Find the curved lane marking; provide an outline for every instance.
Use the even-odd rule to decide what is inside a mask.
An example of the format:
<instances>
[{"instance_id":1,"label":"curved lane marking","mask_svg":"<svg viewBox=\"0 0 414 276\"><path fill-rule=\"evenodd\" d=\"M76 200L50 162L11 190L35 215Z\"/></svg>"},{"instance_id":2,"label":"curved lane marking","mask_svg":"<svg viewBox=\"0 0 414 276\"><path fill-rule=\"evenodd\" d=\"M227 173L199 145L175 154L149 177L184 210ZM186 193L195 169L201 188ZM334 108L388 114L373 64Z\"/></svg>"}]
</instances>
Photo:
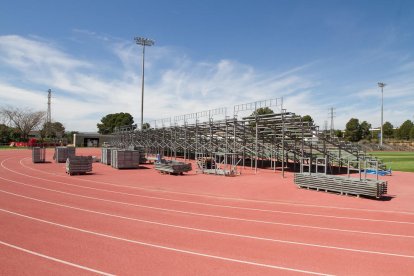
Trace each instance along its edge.
<instances>
[{"instance_id":1,"label":"curved lane marking","mask_svg":"<svg viewBox=\"0 0 414 276\"><path fill-rule=\"evenodd\" d=\"M187 250L159 245L136 240L129 239L88 230L67 225L57 223L37 218L14 212L3 209L0 208L0 211L31 220L44 223L55 226L97 236L130 243L169 251L204 257L226 261L238 263L251 265L259 267L269 268L288 271L310 274L315 275L330 275L328 274L320 273L316 272L297 269L279 266L243 260L231 258L223 257L215 255L206 254L194 251Z\"/></svg>"},{"instance_id":2,"label":"curved lane marking","mask_svg":"<svg viewBox=\"0 0 414 276\"><path fill-rule=\"evenodd\" d=\"M127 188L147 191L167 193L203 197L225 200L230 200L234 201L260 203L274 205L290 205L319 208L326 209L351 210L368 212L389 213L393 213L409 215L414 215L414 212L404 211L376 210L378 209L366 209L346 207L341 207L321 205L308 204L286 201L274 201L258 200L242 198L227 197L215 195L207 194L198 194L185 192L181 192L151 188L136 187L111 183L102 181L97 181L86 179L80 179L81 181L94 183L107 185L111 186ZM66 175L62 175L54 173L50 173L40 170L33 168L23 164L22 161L26 159L30 159L30 157L23 157L19 162L22 166L31 170L40 172L44 174L50 174L59 177L67 177Z\"/></svg>"},{"instance_id":3,"label":"curved lane marking","mask_svg":"<svg viewBox=\"0 0 414 276\"><path fill-rule=\"evenodd\" d=\"M67 265L75 267L80 269L85 270L96 273L101 275L110 276L114 276L116 275L97 270L84 266L80 265L70 262L59 259L46 255L33 251L7 243L3 241L0 241L0 244L20 251L40 257L56 262Z\"/></svg>"},{"instance_id":4,"label":"curved lane marking","mask_svg":"<svg viewBox=\"0 0 414 276\"><path fill-rule=\"evenodd\" d=\"M290 205L306 207L312 207L326 209L351 210L367 212L388 213L393 213L409 215L414 215L414 212L404 211L376 210L378 209L366 209L346 207L329 206L323 205L318 205L301 203L286 201L274 201L258 200L242 198L227 197L215 195L207 194L200 194L184 192L180 192L168 190L163 190L154 188L150 188L136 187L126 185L122 185L101 181L96 181L88 179L83 179L79 178L81 181L94 183L126 188L133 189L155 192L169 193L173 194L186 195L210 198L224 200L228 200L244 202L260 203L274 205ZM20 160L20 164L24 167L29 169L35 171L41 172L45 174L50 174L59 177L68 177L65 175L61 175L54 173L50 173L40 170L24 165L21 161L26 159L30 159L30 157L25 157Z\"/></svg>"},{"instance_id":5,"label":"curved lane marking","mask_svg":"<svg viewBox=\"0 0 414 276\"><path fill-rule=\"evenodd\" d=\"M296 215L316 217L320 217L338 219L342 219L363 221L378 222L391 223L406 224L410 224L414 225L414 222L401 221L385 220L364 218L360 218L341 216L324 215L316 214L305 213L273 210L243 207L239 207L227 205L204 203L189 201L172 199L168 199L160 197L147 196L115 191L103 189L99 188L87 187L80 185L72 184L60 181L52 180L44 178L28 175L8 168L2 163L7 160L5 160L0 164L3 168L17 174L40 180L42 180L60 184L79 188L92 190L105 192L109 193L125 195L129 196L147 198L168 201L207 206L226 208L245 210L264 212L273 213L278 213Z\"/></svg>"},{"instance_id":6,"label":"curved lane marking","mask_svg":"<svg viewBox=\"0 0 414 276\"><path fill-rule=\"evenodd\" d=\"M322 227L305 225L284 223L278 222L266 221L250 219L246 219L234 217L222 216L184 211L149 206L136 204L117 201L93 197L71 193L37 186L16 181L0 177L2 179L14 183L25 186L32 187L38 189L45 190L62 194L95 200L100 201L141 208L156 210L166 212L178 213L183 214L196 216L200 216L212 218L216 218L226 220L233 220L237 221L259 223L263 224L283 226L290 227L296 227L312 229L343 232L348 233L368 234L373 235L390 236L412 238L411 236L407 236L395 234L362 231L345 229Z\"/></svg>"},{"instance_id":7,"label":"curved lane marking","mask_svg":"<svg viewBox=\"0 0 414 276\"><path fill-rule=\"evenodd\" d=\"M277 243L281 243L320 248L327 249L331 249L343 251L348 251L352 252L373 254L414 259L414 256L410 255L401 254L385 252L368 250L349 248L340 247L309 243L291 241L261 237L249 235L238 234L226 232L216 231L206 229L190 227L183 226L172 224L163 223L129 217L106 213L88 209L80 208L68 205L51 202L18 194L12 193L6 191L0 190L1 192L15 196L52 205L85 212L106 216L113 217L121 219L134 221L161 226L181 229L193 231L220 235L227 236L250 239L254 240L267 241Z\"/></svg>"}]
</instances>

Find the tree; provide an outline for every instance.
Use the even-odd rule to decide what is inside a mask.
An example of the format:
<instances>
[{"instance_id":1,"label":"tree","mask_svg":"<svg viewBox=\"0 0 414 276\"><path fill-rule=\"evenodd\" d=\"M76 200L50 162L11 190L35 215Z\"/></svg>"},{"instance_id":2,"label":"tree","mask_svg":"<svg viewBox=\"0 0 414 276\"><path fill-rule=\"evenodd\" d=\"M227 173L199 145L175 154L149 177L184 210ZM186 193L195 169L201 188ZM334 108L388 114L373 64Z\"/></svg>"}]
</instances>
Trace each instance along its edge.
<instances>
[{"instance_id":1,"label":"tree","mask_svg":"<svg viewBox=\"0 0 414 276\"><path fill-rule=\"evenodd\" d=\"M147 129L151 129L149 128L151 127L149 123L148 124L147 122L143 124L142 128L143 130Z\"/></svg>"},{"instance_id":2,"label":"tree","mask_svg":"<svg viewBox=\"0 0 414 276\"><path fill-rule=\"evenodd\" d=\"M310 115L306 115L302 117L302 121L305 122L309 122L310 125L313 125L314 121L312 117Z\"/></svg>"},{"instance_id":3,"label":"tree","mask_svg":"<svg viewBox=\"0 0 414 276\"><path fill-rule=\"evenodd\" d=\"M371 127L371 123L370 125L367 121L363 121L360 125L361 134L361 138L363 139L367 139L369 140L371 139L371 135L370 131Z\"/></svg>"},{"instance_id":4,"label":"tree","mask_svg":"<svg viewBox=\"0 0 414 276\"><path fill-rule=\"evenodd\" d=\"M251 115L252 116L261 115L274 114L274 111L268 107L262 107L264 108L259 108L254 111Z\"/></svg>"},{"instance_id":5,"label":"tree","mask_svg":"<svg viewBox=\"0 0 414 276\"><path fill-rule=\"evenodd\" d=\"M30 132L38 127L42 122L46 113L42 111L33 111L28 108L23 109L17 108L8 107L6 108L1 108L0 112L4 118L6 118L11 127L16 128L20 133L22 139L27 140Z\"/></svg>"},{"instance_id":6,"label":"tree","mask_svg":"<svg viewBox=\"0 0 414 276\"><path fill-rule=\"evenodd\" d=\"M342 130L335 130L334 133L336 137L341 138L343 137L343 133Z\"/></svg>"},{"instance_id":7,"label":"tree","mask_svg":"<svg viewBox=\"0 0 414 276\"><path fill-rule=\"evenodd\" d=\"M408 140L410 137L410 132L414 125L412 121L408 120L406 120L400 127L397 131L397 138L405 140Z\"/></svg>"},{"instance_id":8,"label":"tree","mask_svg":"<svg viewBox=\"0 0 414 276\"><path fill-rule=\"evenodd\" d=\"M109 114L105 116L101 119L101 123L97 123L98 131L101 134L109 134L113 132L115 127L119 127L128 125L132 125L134 123L133 118L129 113L125 113L121 112L122 113Z\"/></svg>"},{"instance_id":9,"label":"tree","mask_svg":"<svg viewBox=\"0 0 414 276\"><path fill-rule=\"evenodd\" d=\"M49 123L47 122L43 124L43 127L40 132L41 136L42 137L59 138L63 137L65 132L65 128L62 123L58 122Z\"/></svg>"},{"instance_id":10,"label":"tree","mask_svg":"<svg viewBox=\"0 0 414 276\"><path fill-rule=\"evenodd\" d=\"M4 124L0 124L0 144L4 144L9 143L11 134L12 129L8 127L8 126Z\"/></svg>"},{"instance_id":11,"label":"tree","mask_svg":"<svg viewBox=\"0 0 414 276\"><path fill-rule=\"evenodd\" d=\"M351 118L346 125L345 134L345 139L347 139L349 141L356 142L360 140L362 135L361 132L361 128L359 122L359 120L355 118Z\"/></svg>"},{"instance_id":12,"label":"tree","mask_svg":"<svg viewBox=\"0 0 414 276\"><path fill-rule=\"evenodd\" d=\"M10 140L13 141L22 141L21 132L15 128L9 128L10 130Z\"/></svg>"},{"instance_id":13,"label":"tree","mask_svg":"<svg viewBox=\"0 0 414 276\"><path fill-rule=\"evenodd\" d=\"M392 138L394 134L394 129L392 128L394 128L392 124L388 121L383 124L383 135L384 137L382 138Z\"/></svg>"},{"instance_id":14,"label":"tree","mask_svg":"<svg viewBox=\"0 0 414 276\"><path fill-rule=\"evenodd\" d=\"M414 126L413 126L410 131L410 139L413 140L414 140Z\"/></svg>"},{"instance_id":15,"label":"tree","mask_svg":"<svg viewBox=\"0 0 414 276\"><path fill-rule=\"evenodd\" d=\"M250 116L250 117L254 117L262 115L274 114L274 111L268 107L263 107L255 110ZM254 128L256 127L256 123L253 121L252 120L249 124L250 128Z\"/></svg>"},{"instance_id":16,"label":"tree","mask_svg":"<svg viewBox=\"0 0 414 276\"><path fill-rule=\"evenodd\" d=\"M74 134L78 134L80 132L76 131L72 131L68 132L65 132L63 139L64 137L67 140L68 144L73 144L73 136Z\"/></svg>"}]
</instances>

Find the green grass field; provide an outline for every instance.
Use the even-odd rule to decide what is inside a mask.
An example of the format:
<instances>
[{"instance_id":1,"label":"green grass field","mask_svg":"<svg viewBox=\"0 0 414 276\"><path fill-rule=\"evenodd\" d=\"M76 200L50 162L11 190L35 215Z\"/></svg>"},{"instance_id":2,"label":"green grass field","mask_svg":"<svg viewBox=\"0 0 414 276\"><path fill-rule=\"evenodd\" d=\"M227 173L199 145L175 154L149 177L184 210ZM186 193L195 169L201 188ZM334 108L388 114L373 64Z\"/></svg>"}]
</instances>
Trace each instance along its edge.
<instances>
[{"instance_id":1,"label":"green grass field","mask_svg":"<svg viewBox=\"0 0 414 276\"><path fill-rule=\"evenodd\" d=\"M8 150L23 149L27 149L27 147L11 147L8 145L0 145L0 150Z\"/></svg>"},{"instance_id":2,"label":"green grass field","mask_svg":"<svg viewBox=\"0 0 414 276\"><path fill-rule=\"evenodd\" d=\"M394 172L395 171L414 172L414 152L385 152L379 151L381 152L367 152L381 159L387 166L387 168L391 168Z\"/></svg>"},{"instance_id":3,"label":"green grass field","mask_svg":"<svg viewBox=\"0 0 414 276\"><path fill-rule=\"evenodd\" d=\"M7 150L22 149L28 149L25 147L20 147L22 148L18 147L14 147L4 146L0 146L0 150Z\"/></svg>"}]
</instances>

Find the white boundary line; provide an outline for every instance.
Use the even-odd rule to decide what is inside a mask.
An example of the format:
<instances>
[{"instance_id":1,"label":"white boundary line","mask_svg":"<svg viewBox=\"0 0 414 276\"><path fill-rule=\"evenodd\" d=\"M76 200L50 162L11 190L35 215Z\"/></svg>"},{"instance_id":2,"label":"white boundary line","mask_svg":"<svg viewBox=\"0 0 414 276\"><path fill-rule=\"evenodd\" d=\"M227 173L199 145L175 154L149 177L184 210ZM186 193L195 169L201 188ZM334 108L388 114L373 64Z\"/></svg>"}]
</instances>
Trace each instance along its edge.
<instances>
[{"instance_id":1,"label":"white boundary line","mask_svg":"<svg viewBox=\"0 0 414 276\"><path fill-rule=\"evenodd\" d=\"M1 241L0 240L0 244L20 251L40 257L57 262L63 264L75 267L84 270L107 276L114 276L116 275L112 274L97 270L84 266L80 265L70 262L59 259L46 255L33 251L14 245Z\"/></svg>"},{"instance_id":2,"label":"white boundary line","mask_svg":"<svg viewBox=\"0 0 414 276\"><path fill-rule=\"evenodd\" d=\"M116 236L105 234L84 229L78 228L41 219L2 209L0 207L0 211L32 220L56 226L63 228L77 231L98 236L126 242L140 245L144 246L176 252L215 259L238 263L251 265L255 266L295 272L310 274L315 275L328 275L328 274L296 269L285 267L254 262L250 261L246 261L238 259L230 258L207 254L197 252L193 251L164 246L135 240L128 239Z\"/></svg>"},{"instance_id":3,"label":"white boundary line","mask_svg":"<svg viewBox=\"0 0 414 276\"><path fill-rule=\"evenodd\" d=\"M58 193L68 195L84 198L100 201L118 204L135 207L162 211L189 215L207 217L212 218L216 218L226 220L232 220L246 222L258 223L262 224L283 226L290 227L295 227L311 229L323 230L350 233L367 234L372 235L391 236L411 238L411 236L406 236L402 235L363 231L344 229L324 227L312 226L277 222L248 219L207 214L203 213L199 213L163 208L142 205L111 200L98 198L66 192L51 189L37 186L16 181L7 179L0 177L0 178L9 182L16 183L21 185Z\"/></svg>"},{"instance_id":4,"label":"white boundary line","mask_svg":"<svg viewBox=\"0 0 414 276\"><path fill-rule=\"evenodd\" d=\"M141 190L155 192L168 193L173 194L186 195L211 198L223 200L230 200L243 202L243 201L247 202L260 203L274 205L290 205L328 209L351 210L367 212L388 213L393 213L409 215L414 215L414 212L404 211L394 211L384 210L366 209L358 208L342 207L319 205L307 204L294 202L284 201L267 201L250 199L240 198L227 197L208 194L199 194L183 192L179 192L167 190L162 190L153 188L133 187L135 186L122 185L101 181L97 181L86 179L79 178L80 181L95 183L99 184L132 189L137 190ZM68 177L65 175L61 175L53 173L49 173L44 171L33 168L23 164L22 161L31 157L23 157L19 162L22 166L31 170L40 172L44 174L50 174L59 177ZM4 167L4 168L9 170L8 168ZM12 172L19 173L14 171ZM33 177L28 175L26 176Z\"/></svg>"},{"instance_id":5,"label":"white boundary line","mask_svg":"<svg viewBox=\"0 0 414 276\"><path fill-rule=\"evenodd\" d=\"M302 246L306 246L327 249L331 249L343 251L348 251L352 252L372 254L383 255L387 256L409 258L414 259L414 256L401 254L377 251L357 249L340 247L309 243L299 242L269 238L225 232L209 230L205 229L190 227L183 226L172 224L162 223L153 221L145 220L129 217L106 213L88 209L80 208L62 204L55 203L21 195L1 190L0 192L27 199L61 207L106 216L127 220L140 222L148 224L152 224L161 226L181 229L199 232L221 235L225 236L229 236L269 242L290 244Z\"/></svg>"},{"instance_id":6,"label":"white boundary line","mask_svg":"<svg viewBox=\"0 0 414 276\"><path fill-rule=\"evenodd\" d=\"M33 176L22 174L29 177L52 182L59 183L65 185L77 187L84 189L96 190L105 192L137 197L153 199L167 201L183 203L194 204L198 205L224 208L244 210L263 212L274 213L288 214L295 215L308 216L329 218L340 219L356 220L367 221L384 222L408 224L414 224L414 222L406 222L385 220L362 218L351 217L341 216L337 216L316 214L296 212L284 211L265 209L243 207L226 205L205 203L184 200L180 200L167 198L134 194L103 189L99 188L89 187L58 181L42 178L40 178ZM78 179L80 180L97 183L101 183L101 182L88 180L84 179ZM113 185L125 187L126 186L113 184L108 184L109 185ZM23 167L27 168L35 170L26 166L21 163ZM15 171L12 172L21 174ZM106 184L107 183L103 182L102 183Z\"/></svg>"},{"instance_id":7,"label":"white boundary line","mask_svg":"<svg viewBox=\"0 0 414 276\"><path fill-rule=\"evenodd\" d=\"M99 188L87 187L80 185L72 184L60 181L52 180L40 177L32 176L15 171L5 167L3 163L5 160L0 164L3 168L12 172L18 174L32 178L41 180L60 184L79 188L105 192L109 193L125 195L129 196L147 198L159 200L168 201L207 206L234 209L254 211L262 212L275 213L287 214L305 216L319 217L337 219L342 219L362 221L379 222L387 223L410 224L414 225L414 222L399 221L387 220L374 219L364 218L360 218L341 216L324 215L316 214L305 213L273 210L255 208L239 207L227 205L212 204L181 200L172 199L168 199L160 197L147 196L128 193L122 192L113 191Z\"/></svg>"}]
</instances>

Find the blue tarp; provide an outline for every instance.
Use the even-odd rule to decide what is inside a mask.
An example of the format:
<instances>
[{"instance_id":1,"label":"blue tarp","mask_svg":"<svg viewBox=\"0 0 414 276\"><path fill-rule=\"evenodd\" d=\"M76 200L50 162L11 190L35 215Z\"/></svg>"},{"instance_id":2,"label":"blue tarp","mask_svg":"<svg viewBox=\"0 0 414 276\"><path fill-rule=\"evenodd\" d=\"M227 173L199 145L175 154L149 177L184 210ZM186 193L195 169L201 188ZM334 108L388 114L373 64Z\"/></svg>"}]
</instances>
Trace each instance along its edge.
<instances>
[{"instance_id":1,"label":"blue tarp","mask_svg":"<svg viewBox=\"0 0 414 276\"><path fill-rule=\"evenodd\" d=\"M390 169L388 170L378 170L378 175L383 176L388 175L392 175L392 170ZM372 174L376 175L377 174L377 170L373 169L366 169L366 173L368 174Z\"/></svg>"}]
</instances>

